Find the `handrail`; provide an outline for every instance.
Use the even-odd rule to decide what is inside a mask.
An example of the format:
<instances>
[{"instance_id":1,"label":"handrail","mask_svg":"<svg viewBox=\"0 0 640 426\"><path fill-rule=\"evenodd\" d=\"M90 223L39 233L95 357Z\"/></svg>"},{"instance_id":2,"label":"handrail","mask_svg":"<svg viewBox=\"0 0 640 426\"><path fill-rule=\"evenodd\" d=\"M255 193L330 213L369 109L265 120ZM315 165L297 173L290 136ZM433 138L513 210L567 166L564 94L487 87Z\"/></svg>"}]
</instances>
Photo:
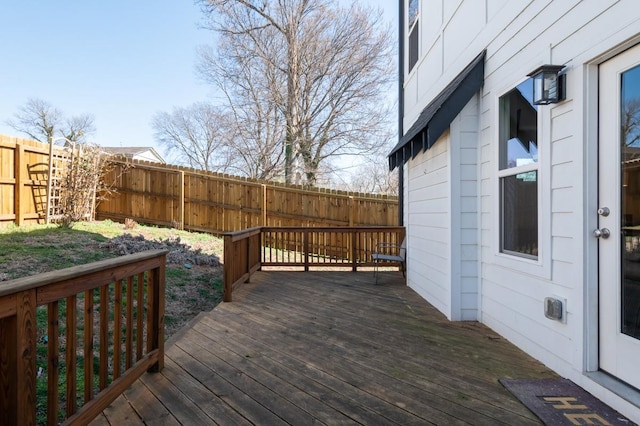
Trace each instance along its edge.
<instances>
[{"instance_id":1,"label":"handrail","mask_svg":"<svg viewBox=\"0 0 640 426\"><path fill-rule=\"evenodd\" d=\"M258 227L224 234L224 302L231 302L234 289L244 282L248 282L254 272L266 266L290 266L300 267L307 271L312 267L349 268L353 271L357 271L359 267L370 267L374 265L372 255L377 249L379 241L393 242L399 245L405 235L405 228L397 226L317 227L297 227Z\"/></svg>"},{"instance_id":2,"label":"handrail","mask_svg":"<svg viewBox=\"0 0 640 426\"><path fill-rule=\"evenodd\" d=\"M37 392L36 380L47 380L47 424L58 424L61 416L66 419L64 424L86 424L103 410L144 372L162 370L164 363L164 297L166 250L154 250L13 280L0 284L0 413L0 425L36 424L36 404L43 405ZM65 374L64 399L66 403L63 410L60 406L60 374ZM82 405L78 407L78 389L83 392ZM46 359L41 353L46 345ZM99 366L95 372L94 364L97 360ZM79 383L77 375L83 377L83 381ZM39 371L45 373L38 379Z\"/></svg>"},{"instance_id":3,"label":"handrail","mask_svg":"<svg viewBox=\"0 0 640 426\"><path fill-rule=\"evenodd\" d=\"M244 230L232 232L224 234L224 288L223 301L231 303L233 290L239 285L244 282L248 282L252 274L261 267L260 251L261 241L261 227L255 227Z\"/></svg>"}]
</instances>

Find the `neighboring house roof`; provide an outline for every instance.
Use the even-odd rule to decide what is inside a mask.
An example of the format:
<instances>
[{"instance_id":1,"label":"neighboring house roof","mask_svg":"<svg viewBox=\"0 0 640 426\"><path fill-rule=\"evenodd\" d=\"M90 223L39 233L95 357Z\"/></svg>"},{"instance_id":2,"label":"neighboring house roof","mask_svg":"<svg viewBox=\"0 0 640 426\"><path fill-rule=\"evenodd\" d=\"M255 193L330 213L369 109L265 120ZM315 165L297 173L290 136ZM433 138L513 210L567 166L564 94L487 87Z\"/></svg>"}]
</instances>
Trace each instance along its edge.
<instances>
[{"instance_id":1,"label":"neighboring house roof","mask_svg":"<svg viewBox=\"0 0 640 426\"><path fill-rule=\"evenodd\" d=\"M166 165L166 162L157 152L153 147L102 147L101 149L105 152L110 154L123 156L129 159L143 160L147 161L158 162Z\"/></svg>"},{"instance_id":2,"label":"neighboring house roof","mask_svg":"<svg viewBox=\"0 0 640 426\"><path fill-rule=\"evenodd\" d=\"M485 49L433 99L421 113L416 121L400 140L388 156L390 171L399 165L406 163L409 159L430 148L442 134L482 85L484 81L484 66L486 51Z\"/></svg>"}]
</instances>

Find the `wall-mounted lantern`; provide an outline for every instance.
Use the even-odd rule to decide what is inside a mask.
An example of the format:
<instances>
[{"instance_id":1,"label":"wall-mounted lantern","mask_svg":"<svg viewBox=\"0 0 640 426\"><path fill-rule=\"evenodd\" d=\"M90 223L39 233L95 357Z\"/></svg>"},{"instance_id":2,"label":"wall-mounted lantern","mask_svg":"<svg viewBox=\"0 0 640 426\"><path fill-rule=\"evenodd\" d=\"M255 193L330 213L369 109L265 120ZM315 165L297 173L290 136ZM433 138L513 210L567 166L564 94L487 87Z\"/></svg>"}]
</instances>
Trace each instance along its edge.
<instances>
[{"instance_id":1,"label":"wall-mounted lantern","mask_svg":"<svg viewBox=\"0 0 640 426\"><path fill-rule=\"evenodd\" d=\"M559 102L565 99L565 84L566 74L559 72L565 67L561 65L543 65L527 75L534 80L533 101L534 105L545 105Z\"/></svg>"}]
</instances>

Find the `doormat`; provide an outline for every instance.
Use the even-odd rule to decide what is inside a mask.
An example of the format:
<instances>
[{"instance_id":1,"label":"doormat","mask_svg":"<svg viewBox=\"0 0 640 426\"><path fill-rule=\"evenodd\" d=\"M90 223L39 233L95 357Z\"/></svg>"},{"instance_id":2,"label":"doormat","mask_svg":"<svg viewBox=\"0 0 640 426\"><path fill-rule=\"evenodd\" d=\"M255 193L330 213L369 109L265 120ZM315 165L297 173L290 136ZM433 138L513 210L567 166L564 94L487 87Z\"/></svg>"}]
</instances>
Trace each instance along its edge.
<instances>
[{"instance_id":1,"label":"doormat","mask_svg":"<svg viewBox=\"0 0 640 426\"><path fill-rule=\"evenodd\" d=\"M547 425L584 425L588 424L601 425L637 425L626 418L569 380L565 379L499 379L500 383L504 386Z\"/></svg>"}]
</instances>

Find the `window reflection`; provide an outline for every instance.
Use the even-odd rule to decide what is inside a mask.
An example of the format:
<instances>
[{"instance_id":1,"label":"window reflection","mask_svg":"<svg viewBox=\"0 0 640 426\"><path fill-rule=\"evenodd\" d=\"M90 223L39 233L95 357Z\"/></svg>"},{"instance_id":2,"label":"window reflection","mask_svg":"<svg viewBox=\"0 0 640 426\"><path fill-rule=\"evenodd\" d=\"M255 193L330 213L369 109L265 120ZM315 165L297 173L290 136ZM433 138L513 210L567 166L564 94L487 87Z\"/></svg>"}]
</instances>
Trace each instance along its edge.
<instances>
[{"instance_id":1,"label":"window reflection","mask_svg":"<svg viewBox=\"0 0 640 426\"><path fill-rule=\"evenodd\" d=\"M622 272L623 280L621 290L622 313L621 332L640 340L640 67L636 67L622 74L621 85L620 125L622 162L621 179L622 186L621 191L621 223L624 237L622 250L623 254L622 265Z\"/></svg>"}]
</instances>

